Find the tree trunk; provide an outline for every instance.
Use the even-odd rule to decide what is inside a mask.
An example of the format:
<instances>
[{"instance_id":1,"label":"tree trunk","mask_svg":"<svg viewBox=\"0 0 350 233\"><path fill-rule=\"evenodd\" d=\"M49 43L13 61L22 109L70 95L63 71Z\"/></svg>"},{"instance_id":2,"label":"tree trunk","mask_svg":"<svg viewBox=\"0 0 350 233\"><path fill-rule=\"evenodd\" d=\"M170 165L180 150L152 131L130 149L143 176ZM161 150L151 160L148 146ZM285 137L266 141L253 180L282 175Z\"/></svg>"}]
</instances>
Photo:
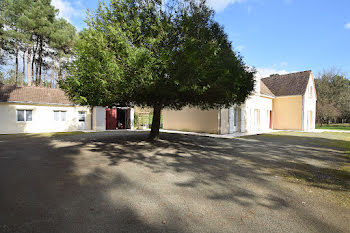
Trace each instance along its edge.
<instances>
[{"instance_id":1,"label":"tree trunk","mask_svg":"<svg viewBox=\"0 0 350 233\"><path fill-rule=\"evenodd\" d=\"M32 82L35 86L34 80L35 82L34 74L35 76L34 70L35 58L36 50L34 48L34 44L33 47L33 52L32 61L31 70Z\"/></svg>"},{"instance_id":2,"label":"tree trunk","mask_svg":"<svg viewBox=\"0 0 350 233\"><path fill-rule=\"evenodd\" d=\"M39 39L37 37L36 40L36 47L33 43L33 49L32 64L32 82L35 86L35 78L34 67L34 63L36 66L36 54L38 46Z\"/></svg>"},{"instance_id":3,"label":"tree trunk","mask_svg":"<svg viewBox=\"0 0 350 233\"><path fill-rule=\"evenodd\" d=\"M58 81L61 81L62 77L61 62L61 58L58 58Z\"/></svg>"},{"instance_id":4,"label":"tree trunk","mask_svg":"<svg viewBox=\"0 0 350 233\"><path fill-rule=\"evenodd\" d=\"M21 79L21 83L22 87L24 84L25 70L25 61L26 47L23 51L23 55L22 60L23 65L22 69L23 67L23 71L22 74L23 72Z\"/></svg>"},{"instance_id":5,"label":"tree trunk","mask_svg":"<svg viewBox=\"0 0 350 233\"><path fill-rule=\"evenodd\" d=\"M43 40L40 38L39 48L39 52L37 62L37 68L36 81L36 85L39 86L40 86L41 82L41 70L42 64L43 48Z\"/></svg>"},{"instance_id":6,"label":"tree trunk","mask_svg":"<svg viewBox=\"0 0 350 233\"><path fill-rule=\"evenodd\" d=\"M30 67L31 59L31 55L30 50L31 52L30 48L28 48L27 59L27 85L30 86L31 86L31 71Z\"/></svg>"},{"instance_id":7,"label":"tree trunk","mask_svg":"<svg viewBox=\"0 0 350 233\"><path fill-rule=\"evenodd\" d=\"M160 125L161 115L162 105L158 103L154 105L153 116L152 123L151 132L149 136L150 141L151 140L155 140L159 139L159 133Z\"/></svg>"},{"instance_id":8,"label":"tree trunk","mask_svg":"<svg viewBox=\"0 0 350 233\"><path fill-rule=\"evenodd\" d=\"M18 82L18 45L16 42L15 48L16 52L15 50L15 83L17 86Z\"/></svg>"},{"instance_id":9,"label":"tree trunk","mask_svg":"<svg viewBox=\"0 0 350 233\"><path fill-rule=\"evenodd\" d=\"M51 77L50 84L51 89L52 88L55 88L54 84L53 86L54 82L54 75L55 75L52 67Z\"/></svg>"},{"instance_id":10,"label":"tree trunk","mask_svg":"<svg viewBox=\"0 0 350 233\"><path fill-rule=\"evenodd\" d=\"M38 86L40 86L42 77L42 64L43 58L42 60L43 52L43 41L44 40L40 39L39 57L38 59L39 61L39 75L38 82Z\"/></svg>"},{"instance_id":11,"label":"tree trunk","mask_svg":"<svg viewBox=\"0 0 350 233\"><path fill-rule=\"evenodd\" d=\"M38 62L39 64L38 57L35 62L35 85L38 86L38 77L39 71L38 70L39 66Z\"/></svg>"}]
</instances>

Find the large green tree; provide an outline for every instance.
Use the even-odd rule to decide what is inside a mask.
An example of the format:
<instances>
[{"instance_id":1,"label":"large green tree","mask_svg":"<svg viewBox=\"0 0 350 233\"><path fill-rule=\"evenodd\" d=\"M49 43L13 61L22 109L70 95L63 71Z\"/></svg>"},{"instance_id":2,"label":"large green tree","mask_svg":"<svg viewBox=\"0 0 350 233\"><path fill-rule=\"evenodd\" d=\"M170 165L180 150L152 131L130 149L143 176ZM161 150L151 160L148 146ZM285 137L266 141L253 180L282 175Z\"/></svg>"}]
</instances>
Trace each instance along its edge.
<instances>
[{"instance_id":1,"label":"large green tree","mask_svg":"<svg viewBox=\"0 0 350 233\"><path fill-rule=\"evenodd\" d=\"M90 13L87 20L88 28L81 32L75 47L75 57L69 69L69 75L61 85L73 100L81 104L109 106L116 104L123 104L132 103L137 105L153 107L153 118L150 139L159 137L161 109L165 108L180 109L185 106L196 106L204 109L226 107L244 102L253 89L254 83L253 78L255 71L246 66L241 56L233 51L231 43L223 29L213 18L214 12L207 7L206 1L189 0L181 1L168 1L164 5L161 0L112 0L109 5L101 3L96 11Z\"/></svg>"}]
</instances>

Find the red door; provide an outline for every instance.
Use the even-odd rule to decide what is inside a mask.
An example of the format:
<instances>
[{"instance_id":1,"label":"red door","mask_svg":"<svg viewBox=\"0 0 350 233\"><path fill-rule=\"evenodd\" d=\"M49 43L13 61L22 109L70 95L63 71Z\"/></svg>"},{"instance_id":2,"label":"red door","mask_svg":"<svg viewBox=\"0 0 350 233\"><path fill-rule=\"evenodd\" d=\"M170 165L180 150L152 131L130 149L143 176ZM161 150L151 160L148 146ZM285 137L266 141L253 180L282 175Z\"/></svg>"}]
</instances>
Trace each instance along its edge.
<instances>
[{"instance_id":1,"label":"red door","mask_svg":"<svg viewBox=\"0 0 350 233\"><path fill-rule=\"evenodd\" d=\"M107 108L106 111L106 129L109 130L115 130L117 125L117 109L115 108Z\"/></svg>"},{"instance_id":2,"label":"red door","mask_svg":"<svg viewBox=\"0 0 350 233\"><path fill-rule=\"evenodd\" d=\"M269 128L272 129L272 111L270 111L270 117Z\"/></svg>"}]
</instances>

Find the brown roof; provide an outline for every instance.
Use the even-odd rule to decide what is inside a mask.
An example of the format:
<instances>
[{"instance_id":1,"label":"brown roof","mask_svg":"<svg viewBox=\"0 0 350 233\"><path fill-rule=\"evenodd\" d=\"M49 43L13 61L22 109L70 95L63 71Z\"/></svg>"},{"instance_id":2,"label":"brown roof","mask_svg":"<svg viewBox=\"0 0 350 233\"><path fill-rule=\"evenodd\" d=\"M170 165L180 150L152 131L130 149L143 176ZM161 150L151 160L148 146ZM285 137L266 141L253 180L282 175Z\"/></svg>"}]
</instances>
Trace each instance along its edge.
<instances>
[{"instance_id":1,"label":"brown roof","mask_svg":"<svg viewBox=\"0 0 350 233\"><path fill-rule=\"evenodd\" d=\"M65 94L63 90L59 89L39 87L30 86L32 87L24 86L26 87L20 86L8 85L4 84L0 84L0 102L19 102L24 103L47 104L52 104L69 105L73 104Z\"/></svg>"},{"instance_id":2,"label":"brown roof","mask_svg":"<svg viewBox=\"0 0 350 233\"><path fill-rule=\"evenodd\" d=\"M268 96L275 97L275 96L267 86L262 82L260 82L260 94L266 95Z\"/></svg>"},{"instance_id":3,"label":"brown roof","mask_svg":"<svg viewBox=\"0 0 350 233\"><path fill-rule=\"evenodd\" d=\"M310 76L312 72L311 70L307 71L300 72L294 73L292 73L284 75L280 75L272 76L265 78L261 79L262 83L264 83L269 90L276 96L302 95L304 95L306 91L306 89Z\"/></svg>"}]
</instances>

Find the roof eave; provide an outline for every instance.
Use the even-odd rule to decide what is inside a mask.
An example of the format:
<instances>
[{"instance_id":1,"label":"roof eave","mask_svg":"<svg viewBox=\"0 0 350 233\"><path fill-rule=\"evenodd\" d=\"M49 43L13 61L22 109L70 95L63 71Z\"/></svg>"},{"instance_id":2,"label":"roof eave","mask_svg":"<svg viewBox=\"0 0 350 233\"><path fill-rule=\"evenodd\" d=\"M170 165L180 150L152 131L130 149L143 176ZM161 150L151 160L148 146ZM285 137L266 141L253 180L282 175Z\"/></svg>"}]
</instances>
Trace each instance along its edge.
<instances>
[{"instance_id":1,"label":"roof eave","mask_svg":"<svg viewBox=\"0 0 350 233\"><path fill-rule=\"evenodd\" d=\"M271 98L272 99L276 98L276 96L272 96L263 94L260 94L261 97Z\"/></svg>"},{"instance_id":2,"label":"roof eave","mask_svg":"<svg viewBox=\"0 0 350 233\"><path fill-rule=\"evenodd\" d=\"M2 103L12 103L21 104L38 105L54 105L58 106L56 105L63 106L79 106L81 105L70 104L54 103L50 103L38 102L22 101L0 101Z\"/></svg>"}]
</instances>

